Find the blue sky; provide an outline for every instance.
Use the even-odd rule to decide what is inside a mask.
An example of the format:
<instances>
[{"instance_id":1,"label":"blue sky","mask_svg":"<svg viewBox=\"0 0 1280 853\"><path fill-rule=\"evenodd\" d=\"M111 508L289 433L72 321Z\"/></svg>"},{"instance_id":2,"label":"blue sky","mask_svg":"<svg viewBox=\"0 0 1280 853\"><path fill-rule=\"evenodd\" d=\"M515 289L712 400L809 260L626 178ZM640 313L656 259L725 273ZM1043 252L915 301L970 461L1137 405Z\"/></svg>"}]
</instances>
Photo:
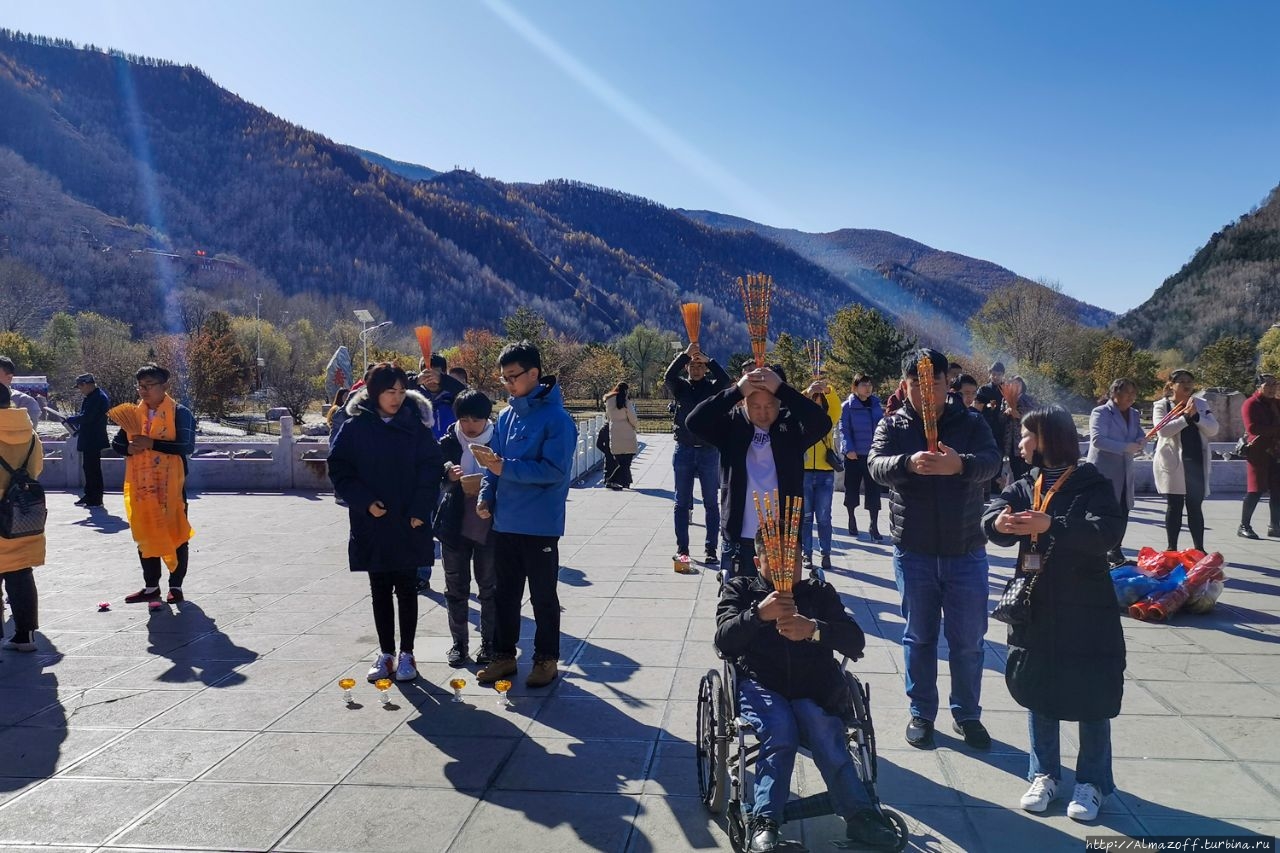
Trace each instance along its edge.
<instances>
[{"instance_id":1,"label":"blue sky","mask_svg":"<svg viewBox=\"0 0 1280 853\"><path fill-rule=\"evenodd\" d=\"M508 181L573 178L642 195L672 207L708 208L776 225L820 232L846 227L880 228L1007 266L1023 275L1059 281L1068 293L1119 312L1140 303L1216 230L1260 202L1280 178L1280 4L1266 0L1235 2L831 2L506 0L357 4L330 2L11 2L0 8L0 26L190 63L244 98L333 139L440 169L462 166Z\"/></svg>"}]
</instances>

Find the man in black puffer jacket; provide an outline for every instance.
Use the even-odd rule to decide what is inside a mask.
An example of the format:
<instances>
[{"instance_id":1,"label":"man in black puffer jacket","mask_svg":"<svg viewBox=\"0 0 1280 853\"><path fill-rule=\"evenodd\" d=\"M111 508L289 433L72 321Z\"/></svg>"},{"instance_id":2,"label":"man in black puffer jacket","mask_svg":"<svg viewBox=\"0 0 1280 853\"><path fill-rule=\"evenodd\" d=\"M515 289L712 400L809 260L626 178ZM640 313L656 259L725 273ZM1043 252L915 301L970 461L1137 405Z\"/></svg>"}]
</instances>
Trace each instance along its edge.
<instances>
[{"instance_id":1,"label":"man in black puffer jacket","mask_svg":"<svg viewBox=\"0 0 1280 853\"><path fill-rule=\"evenodd\" d=\"M797 750L802 740L810 750L838 812L846 821L848 838L875 846L892 846L896 834L881 821L871 804L848 751L841 711L849 689L833 653L857 659L865 647L864 633L845 610L835 588L815 578L795 582L791 592L779 592L771 585L769 564L756 557L759 575L736 577L725 583L717 610L716 646L722 655L736 665L739 710L758 735L760 750L755 767L755 782L748 851L762 853L779 849L778 825L782 820ZM793 554L796 578L801 574L799 549ZM759 556L766 553L759 535L754 549Z\"/></svg>"},{"instance_id":2,"label":"man in black puffer jacket","mask_svg":"<svg viewBox=\"0 0 1280 853\"><path fill-rule=\"evenodd\" d=\"M806 449L831 432L832 421L824 409L787 384L781 367L752 369L732 386L699 404L686 418L687 429L719 450L721 474L721 512L724 546L721 565L726 574L755 574L753 541L758 527L753 492L763 496L777 491L781 500L803 498L803 465Z\"/></svg>"},{"instance_id":3,"label":"man in black puffer jacket","mask_svg":"<svg viewBox=\"0 0 1280 853\"><path fill-rule=\"evenodd\" d=\"M944 618L951 676L950 705L956 731L974 748L989 748L990 738L980 721L980 691L988 608L988 566L982 522L985 485L999 471L1000 455L982 416L946 399L946 357L934 350L921 350L908 354L902 364L909 397L905 406L879 423L868 460L872 478L889 489L896 583L902 599L904 660L911 718L905 735L911 746L932 748L934 724L939 704L937 685L937 643ZM939 451L929 453L923 427L917 364L926 355L933 363Z\"/></svg>"}]
</instances>

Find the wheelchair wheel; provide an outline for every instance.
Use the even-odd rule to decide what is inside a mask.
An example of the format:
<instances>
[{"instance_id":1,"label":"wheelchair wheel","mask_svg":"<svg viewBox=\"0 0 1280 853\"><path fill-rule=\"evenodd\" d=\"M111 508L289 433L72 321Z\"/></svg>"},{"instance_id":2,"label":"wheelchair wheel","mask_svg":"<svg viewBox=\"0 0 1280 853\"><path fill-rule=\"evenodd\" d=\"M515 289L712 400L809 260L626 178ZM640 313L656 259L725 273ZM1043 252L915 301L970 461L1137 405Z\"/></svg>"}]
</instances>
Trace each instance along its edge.
<instances>
[{"instance_id":1,"label":"wheelchair wheel","mask_svg":"<svg viewBox=\"0 0 1280 853\"><path fill-rule=\"evenodd\" d=\"M749 847L750 841L748 834L748 823L747 816L741 801L736 800L729 804L726 817L728 832L732 848L737 853L745 853Z\"/></svg>"},{"instance_id":2,"label":"wheelchair wheel","mask_svg":"<svg viewBox=\"0 0 1280 853\"><path fill-rule=\"evenodd\" d=\"M904 818L900 814L888 809L882 809L882 813L885 819L891 824L897 838L893 847L889 848L895 853L899 853L907 847L910 838L907 824Z\"/></svg>"},{"instance_id":3,"label":"wheelchair wheel","mask_svg":"<svg viewBox=\"0 0 1280 853\"><path fill-rule=\"evenodd\" d=\"M728 763L726 734L728 722L724 714L724 695L722 679L719 672L712 669L702 679L699 686L696 727L696 749L697 775L700 797L705 807L714 814L723 814L728 798Z\"/></svg>"}]
</instances>

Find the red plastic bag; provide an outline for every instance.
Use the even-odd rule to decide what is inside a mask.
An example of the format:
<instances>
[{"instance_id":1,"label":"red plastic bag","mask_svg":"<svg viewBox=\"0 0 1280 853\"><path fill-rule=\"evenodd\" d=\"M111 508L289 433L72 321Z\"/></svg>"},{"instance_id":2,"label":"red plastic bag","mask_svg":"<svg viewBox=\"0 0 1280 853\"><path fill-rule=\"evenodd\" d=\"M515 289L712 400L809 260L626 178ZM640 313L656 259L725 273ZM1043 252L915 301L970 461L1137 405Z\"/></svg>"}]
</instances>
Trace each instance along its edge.
<instances>
[{"instance_id":1,"label":"red plastic bag","mask_svg":"<svg viewBox=\"0 0 1280 853\"><path fill-rule=\"evenodd\" d=\"M1175 551L1167 551L1161 552L1149 547L1143 547L1139 553L1137 562L1139 571L1148 576L1159 579L1165 577L1175 568L1182 564L1183 552Z\"/></svg>"}]
</instances>

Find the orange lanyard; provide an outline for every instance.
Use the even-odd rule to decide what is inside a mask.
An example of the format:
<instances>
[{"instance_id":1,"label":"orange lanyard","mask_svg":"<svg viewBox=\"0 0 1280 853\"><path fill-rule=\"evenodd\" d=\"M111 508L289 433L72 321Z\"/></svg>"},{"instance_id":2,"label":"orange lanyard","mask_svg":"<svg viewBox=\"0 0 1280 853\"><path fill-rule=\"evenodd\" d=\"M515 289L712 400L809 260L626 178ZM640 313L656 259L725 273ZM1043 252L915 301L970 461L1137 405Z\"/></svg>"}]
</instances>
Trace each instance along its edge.
<instances>
[{"instance_id":1,"label":"orange lanyard","mask_svg":"<svg viewBox=\"0 0 1280 853\"><path fill-rule=\"evenodd\" d=\"M1062 475L1042 498L1043 474L1038 476L1034 486L1032 510L1036 512L1045 512L1054 496L1074 471L1077 466L1071 465ZM1038 534L1031 534L1031 542L1033 549L1038 542Z\"/></svg>"}]
</instances>

